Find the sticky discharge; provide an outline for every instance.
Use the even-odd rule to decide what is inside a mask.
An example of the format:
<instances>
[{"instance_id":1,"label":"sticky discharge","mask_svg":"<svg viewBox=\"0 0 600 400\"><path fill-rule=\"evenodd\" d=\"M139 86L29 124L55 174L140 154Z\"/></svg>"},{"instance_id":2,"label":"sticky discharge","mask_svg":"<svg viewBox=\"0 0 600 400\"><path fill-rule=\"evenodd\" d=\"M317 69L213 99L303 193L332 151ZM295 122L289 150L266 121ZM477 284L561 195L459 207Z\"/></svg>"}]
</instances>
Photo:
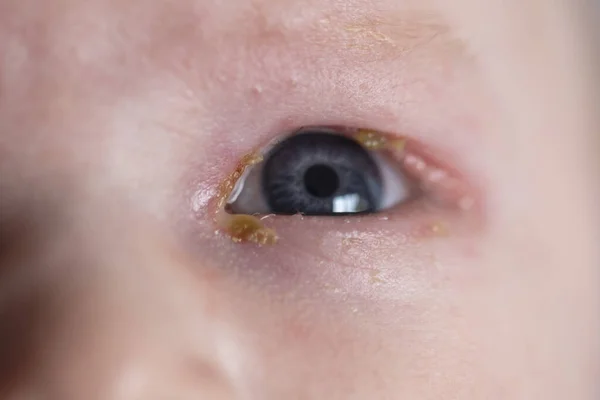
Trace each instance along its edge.
<instances>
[{"instance_id":1,"label":"sticky discharge","mask_svg":"<svg viewBox=\"0 0 600 400\"><path fill-rule=\"evenodd\" d=\"M236 168L219 187L219 192L215 219L218 227L232 239L235 243L243 243L247 242L254 243L260 246L276 244L279 238L275 230L267 227L264 224L260 219L252 215L236 214L231 214L226 211L226 204L240 178L242 178L247 169L260 163L263 161L263 156L259 154L254 153L244 156Z\"/></svg>"},{"instance_id":2,"label":"sticky discharge","mask_svg":"<svg viewBox=\"0 0 600 400\"><path fill-rule=\"evenodd\" d=\"M377 151L385 150L397 152L404 150L406 145L406 139L396 138L392 139L383 133L372 130L360 129L354 134L354 139L364 147L366 150Z\"/></svg>"},{"instance_id":3,"label":"sticky discharge","mask_svg":"<svg viewBox=\"0 0 600 400\"><path fill-rule=\"evenodd\" d=\"M261 218L251 215L229 213L226 209L227 203L237 187L238 181L244 177L248 169L262 162L265 158L259 153L250 153L242 158L236 168L219 187L217 202L217 208L215 220L220 230L225 233L236 243L254 243L260 246L277 244L279 238L275 230L266 226ZM415 175L423 175L426 163L421 159L406 153L406 138L394 138L378 131L365 129L357 129L350 136L369 151L384 151L389 152L399 159ZM431 227L432 233L439 235L447 235L447 230L439 223ZM466 209L473 205L467 202L468 198L458 198L460 207ZM438 185L449 180L445 179L439 179L443 182L434 182ZM416 160L418 165L411 165L411 160ZM434 173L431 180L438 180Z\"/></svg>"},{"instance_id":4,"label":"sticky discharge","mask_svg":"<svg viewBox=\"0 0 600 400\"><path fill-rule=\"evenodd\" d=\"M230 214L226 209L227 203L235 190L239 180L243 178L248 169L262 162L264 158L262 154L256 153L250 153L243 157L235 169L224 181L220 186L218 191L217 206L215 221L220 230L226 234L236 243L254 243L260 246L277 244L279 238L275 230L267 227L259 217L243 214ZM393 139L382 133L373 130L357 129L352 137L367 150L374 151L392 151L397 152L403 150L406 142L404 139Z\"/></svg>"}]
</instances>

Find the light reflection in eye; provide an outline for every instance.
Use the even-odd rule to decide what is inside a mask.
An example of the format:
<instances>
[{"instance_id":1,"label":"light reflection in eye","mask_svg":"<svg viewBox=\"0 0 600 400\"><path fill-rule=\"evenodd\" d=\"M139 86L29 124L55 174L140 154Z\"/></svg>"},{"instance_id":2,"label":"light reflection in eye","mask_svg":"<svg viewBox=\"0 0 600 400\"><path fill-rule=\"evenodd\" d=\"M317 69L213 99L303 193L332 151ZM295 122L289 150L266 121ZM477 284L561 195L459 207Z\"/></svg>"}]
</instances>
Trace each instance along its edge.
<instances>
[{"instance_id":1,"label":"light reflection in eye","mask_svg":"<svg viewBox=\"0 0 600 400\"><path fill-rule=\"evenodd\" d=\"M359 205L360 201L360 197L356 194L347 194L349 195L340 196L333 199L333 213L351 213L355 210L360 209Z\"/></svg>"},{"instance_id":2,"label":"light reflection in eye","mask_svg":"<svg viewBox=\"0 0 600 400\"><path fill-rule=\"evenodd\" d=\"M250 167L238 181L227 203L227 211L233 214L282 214L286 215L297 214L329 216L372 213L387 209L403 203L413 198L417 191L413 181L408 178L398 161L382 152L369 150L366 146L348 136L333 132L329 129L311 128L301 131L283 140L265 152L264 162Z\"/></svg>"}]
</instances>

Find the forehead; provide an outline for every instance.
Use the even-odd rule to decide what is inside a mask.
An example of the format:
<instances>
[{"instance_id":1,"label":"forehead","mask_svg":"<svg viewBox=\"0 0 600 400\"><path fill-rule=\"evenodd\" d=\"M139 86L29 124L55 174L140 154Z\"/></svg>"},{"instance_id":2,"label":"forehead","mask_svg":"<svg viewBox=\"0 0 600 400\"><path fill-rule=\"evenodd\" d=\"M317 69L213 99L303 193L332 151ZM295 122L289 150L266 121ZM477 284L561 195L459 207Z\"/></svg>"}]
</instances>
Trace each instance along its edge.
<instances>
[{"instance_id":1,"label":"forehead","mask_svg":"<svg viewBox=\"0 0 600 400\"><path fill-rule=\"evenodd\" d=\"M118 93L119 102L140 93L136 104L151 102L151 94L163 91L173 98L187 91L204 98L194 101L194 107L217 107L223 115L223 108L234 103L236 111L245 108L235 100L243 95L245 103L252 94L246 88L257 83L254 91L261 92L261 85L284 85L298 94L298 100L289 97L288 102L301 101L302 86L312 93L328 93L325 83L333 88L355 88L357 93L369 90L384 94L393 92L383 82L396 82L402 87L408 79L416 80L415 74L407 72L407 58L461 53L460 41L455 39L446 22L428 1L394 0L228 0L132 1L105 0L46 2L39 4L33 0L3 4L5 13L0 13L0 30L8 33L11 54L4 53L11 64L5 75L4 93L44 103L38 108L51 108L41 113L46 126L59 125L70 117L88 116L99 107L85 106L85 114L80 111L82 98L99 103L105 110L109 98ZM159 93L159 102L164 103L166 94ZM431 66L442 64L438 62L423 62ZM33 76L40 82L34 82L27 76ZM279 103L275 95L268 97ZM118 110L130 110L119 105Z\"/></svg>"},{"instance_id":2,"label":"forehead","mask_svg":"<svg viewBox=\"0 0 600 400\"><path fill-rule=\"evenodd\" d=\"M284 50L288 55L321 53L327 56L353 56L362 62L375 59L399 57L417 48L448 41L456 51L458 42L434 4L427 1L399 0L341 0L331 1L309 0L188 0L167 2L136 0L125 2L114 0L95 0L84 2L65 0L57 4L38 4L31 0L20 3L14 2L4 7L6 11L0 21L11 37L22 40L35 57L51 54L55 59L61 58L100 66L117 58L134 57L164 64L189 63L195 58L206 62L228 57L229 63L245 60L250 66L257 61L248 58L265 58L272 49ZM120 67L127 67L122 61Z\"/></svg>"}]
</instances>

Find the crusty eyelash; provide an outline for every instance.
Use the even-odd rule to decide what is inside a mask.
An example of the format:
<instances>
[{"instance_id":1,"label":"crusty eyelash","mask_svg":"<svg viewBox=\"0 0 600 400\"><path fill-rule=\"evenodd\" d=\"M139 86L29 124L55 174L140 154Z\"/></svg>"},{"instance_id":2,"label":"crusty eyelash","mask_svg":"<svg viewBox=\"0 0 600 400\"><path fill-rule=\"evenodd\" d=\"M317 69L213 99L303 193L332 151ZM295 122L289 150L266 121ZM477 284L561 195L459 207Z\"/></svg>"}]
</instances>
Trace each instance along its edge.
<instances>
[{"instance_id":1,"label":"crusty eyelash","mask_svg":"<svg viewBox=\"0 0 600 400\"><path fill-rule=\"evenodd\" d=\"M436 165L420 155L411 148L409 140L373 130L363 129L341 129L327 128L326 129L350 136L367 149L371 151L384 151L389 153L403 165L409 175L419 182L423 191L431 196L434 201L466 211L472 208L475 202L474 198L468 194L468 190L461 184L461 180L456 178L442 167ZM251 167L263 162L263 149L247 154L241 159L236 168L221 184L214 202L214 221L220 231L226 234L236 243L250 242L260 246L276 244L280 238L274 229L265 226L267 221L263 218L251 215L228 213L226 209L228 200L235 189L238 182ZM295 132L302 132L302 129Z\"/></svg>"}]
</instances>

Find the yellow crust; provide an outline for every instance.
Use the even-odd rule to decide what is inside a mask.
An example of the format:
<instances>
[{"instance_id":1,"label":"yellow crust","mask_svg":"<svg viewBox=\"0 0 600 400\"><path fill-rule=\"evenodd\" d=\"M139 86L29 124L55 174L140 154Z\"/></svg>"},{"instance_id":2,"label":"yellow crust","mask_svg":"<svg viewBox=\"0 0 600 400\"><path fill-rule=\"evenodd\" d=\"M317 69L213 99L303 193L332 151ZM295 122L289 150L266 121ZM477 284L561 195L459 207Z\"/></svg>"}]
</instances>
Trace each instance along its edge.
<instances>
[{"instance_id":1,"label":"yellow crust","mask_svg":"<svg viewBox=\"0 0 600 400\"><path fill-rule=\"evenodd\" d=\"M376 151L381 150L389 150L394 152L403 151L406 144L406 140L402 139L390 138L386 135L378 131L363 129L359 129L354 136L355 140L368 150Z\"/></svg>"},{"instance_id":2,"label":"yellow crust","mask_svg":"<svg viewBox=\"0 0 600 400\"><path fill-rule=\"evenodd\" d=\"M449 229L446 225L441 222L436 222L432 224L431 223L430 228L431 232L434 236L441 237L445 237L449 235Z\"/></svg>"},{"instance_id":3,"label":"yellow crust","mask_svg":"<svg viewBox=\"0 0 600 400\"><path fill-rule=\"evenodd\" d=\"M244 156L236 168L223 182L219 188L219 194L217 198L217 210L215 220L224 232L231 237L234 242L239 243L250 242L260 245L258 246L276 244L279 238L275 230L266 227L259 218L249 215L234 215L228 214L225 210L226 203L231 194L234 189L237 182L244 173L246 169L263 161L263 155L255 153L251 153ZM372 151L383 150L388 150L396 152L403 150L406 143L404 139L390 139L385 134L371 130L361 129L354 135L354 139L367 149Z\"/></svg>"},{"instance_id":4,"label":"yellow crust","mask_svg":"<svg viewBox=\"0 0 600 400\"><path fill-rule=\"evenodd\" d=\"M237 243L250 242L260 245L270 245L274 244L279 240L275 230L265 227L261 220L251 215L230 215L226 224L225 231L229 234L233 241Z\"/></svg>"},{"instance_id":5,"label":"yellow crust","mask_svg":"<svg viewBox=\"0 0 600 400\"><path fill-rule=\"evenodd\" d=\"M387 148L388 144L388 138L384 135L376 131L361 129L356 132L354 139L358 142L364 147L369 150L379 150Z\"/></svg>"},{"instance_id":6,"label":"yellow crust","mask_svg":"<svg viewBox=\"0 0 600 400\"><path fill-rule=\"evenodd\" d=\"M234 242L238 243L249 242L261 245L267 245L274 244L279 240L276 232L272 229L265 227L261 220L251 215L230 215L225 210L226 203L234 188L237 182L244 173L248 167L255 165L263 161L263 156L255 153L245 155L236 168L223 182L219 188L219 194L217 200L217 209L215 219L217 223L225 233L229 235Z\"/></svg>"}]
</instances>

